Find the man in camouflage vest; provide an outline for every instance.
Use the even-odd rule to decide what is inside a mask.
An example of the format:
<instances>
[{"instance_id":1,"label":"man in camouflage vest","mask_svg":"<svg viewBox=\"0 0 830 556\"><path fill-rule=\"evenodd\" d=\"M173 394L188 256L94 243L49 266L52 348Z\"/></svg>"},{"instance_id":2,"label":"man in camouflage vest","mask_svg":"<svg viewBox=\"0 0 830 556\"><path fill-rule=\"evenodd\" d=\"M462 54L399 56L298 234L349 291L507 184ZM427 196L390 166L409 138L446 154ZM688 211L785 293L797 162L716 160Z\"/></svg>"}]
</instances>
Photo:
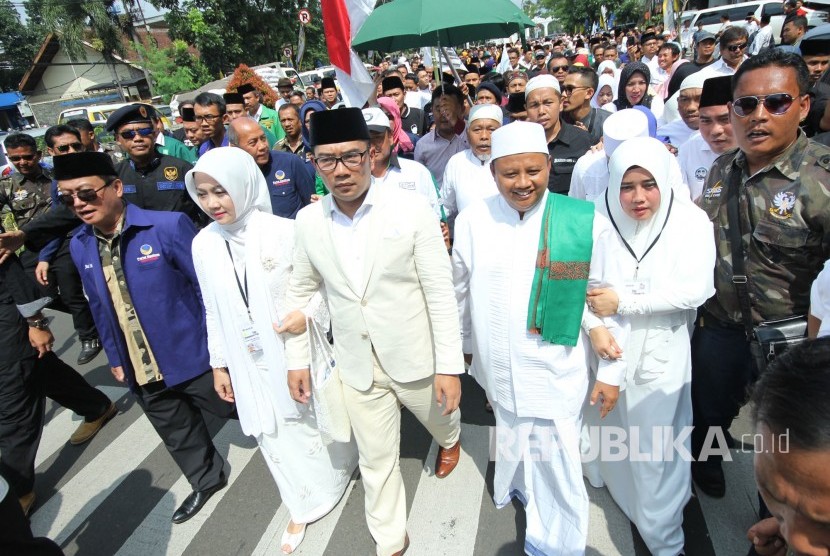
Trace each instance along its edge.
<instances>
[{"instance_id":1,"label":"man in camouflage vest","mask_svg":"<svg viewBox=\"0 0 830 556\"><path fill-rule=\"evenodd\" d=\"M730 188L737 188L745 270L753 324L807 314L811 284L830 255L830 149L808 140L798 125L810 109L808 68L799 56L770 49L744 61L732 79L731 121L738 148L719 157L712 167L698 203L712 221L718 253L715 274L716 293L701 309L692 341L693 380L692 391L695 430L692 436L693 454L697 460L704 445L712 444L712 434L727 430L745 402L748 388L757 380L759 371L752 357L733 276L727 204ZM725 480L719 455L691 465L696 486L711 496L722 497L725 492Z\"/></svg>"}]
</instances>

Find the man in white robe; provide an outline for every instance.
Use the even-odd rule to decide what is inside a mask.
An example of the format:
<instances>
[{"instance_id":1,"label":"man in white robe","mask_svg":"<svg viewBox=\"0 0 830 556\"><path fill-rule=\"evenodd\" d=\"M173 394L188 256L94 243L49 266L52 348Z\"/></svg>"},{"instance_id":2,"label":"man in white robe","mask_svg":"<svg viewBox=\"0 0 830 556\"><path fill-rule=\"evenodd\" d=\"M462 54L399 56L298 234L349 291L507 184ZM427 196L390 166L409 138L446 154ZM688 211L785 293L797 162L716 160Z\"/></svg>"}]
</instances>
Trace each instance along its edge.
<instances>
[{"instance_id":1,"label":"man in white robe","mask_svg":"<svg viewBox=\"0 0 830 556\"><path fill-rule=\"evenodd\" d=\"M449 218L477 200L499 194L490 169L491 134L502 125L502 112L499 106L487 104L475 105L471 110L467 127L467 138L470 148L454 155L447 164L442 185L442 201Z\"/></svg>"},{"instance_id":2,"label":"man in white robe","mask_svg":"<svg viewBox=\"0 0 830 556\"><path fill-rule=\"evenodd\" d=\"M671 145L678 147L682 145L690 138L698 134L699 122L699 108L700 98L705 77L701 72L695 72L686 77L681 84L677 94L677 105L680 118L658 127L657 136L661 138L665 137Z\"/></svg>"},{"instance_id":3,"label":"man in white robe","mask_svg":"<svg viewBox=\"0 0 830 556\"><path fill-rule=\"evenodd\" d=\"M579 329L589 330L600 361L597 385L590 396L594 403L601 401L603 415L613 408L625 370L618 347L601 320L585 309L584 288L567 302L576 323L571 345L558 345L543 339L550 328L531 331L528 326L529 300L535 288L537 251L549 206L561 202L570 209L593 211L587 204L547 192L550 159L542 126L527 122L513 122L493 132L491 166L500 194L471 205L456 219L453 274L461 319L464 352L472 357L472 373L485 390L496 415L494 501L498 507L506 506L514 495L524 503L527 520L525 553L536 555L580 555L586 550L589 502L581 474L579 439L582 404L589 390L588 346ZM613 256L616 246L609 222L596 214L584 229L573 230L573 236L592 237L584 262L549 262L551 276L556 263L567 270L558 279L571 282L569 271L592 283L601 283L606 256ZM556 309L548 316L558 319ZM554 211L551 220L563 214Z\"/></svg>"}]
</instances>

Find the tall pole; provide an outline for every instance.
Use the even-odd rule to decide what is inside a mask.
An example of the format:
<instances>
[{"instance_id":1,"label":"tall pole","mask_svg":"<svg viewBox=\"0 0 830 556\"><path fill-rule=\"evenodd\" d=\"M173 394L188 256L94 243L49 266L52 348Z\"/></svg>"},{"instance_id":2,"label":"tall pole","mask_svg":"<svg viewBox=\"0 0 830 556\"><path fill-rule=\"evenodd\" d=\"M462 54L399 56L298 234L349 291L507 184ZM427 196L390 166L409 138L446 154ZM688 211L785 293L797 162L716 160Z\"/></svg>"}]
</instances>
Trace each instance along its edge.
<instances>
[{"instance_id":1,"label":"tall pole","mask_svg":"<svg viewBox=\"0 0 830 556\"><path fill-rule=\"evenodd\" d=\"M148 86L151 97L154 96L154 90L152 81L152 77L146 66L146 61L141 49L143 46L139 40L133 24L132 14L130 13L130 25L132 30L131 34L134 42L136 45L136 49L144 76ZM151 30L149 25L146 21L141 4L141 0L135 0L134 5L137 6L138 12L145 29L148 39L155 42L151 34Z\"/></svg>"}]
</instances>

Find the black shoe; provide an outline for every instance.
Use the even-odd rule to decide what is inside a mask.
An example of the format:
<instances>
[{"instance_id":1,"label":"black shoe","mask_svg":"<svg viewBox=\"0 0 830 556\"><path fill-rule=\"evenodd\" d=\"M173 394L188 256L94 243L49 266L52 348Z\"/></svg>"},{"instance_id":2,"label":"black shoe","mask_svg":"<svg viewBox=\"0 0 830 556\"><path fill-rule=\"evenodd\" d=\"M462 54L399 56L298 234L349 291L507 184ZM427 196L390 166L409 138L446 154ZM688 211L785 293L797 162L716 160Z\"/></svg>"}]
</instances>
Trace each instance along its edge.
<instances>
[{"instance_id":1,"label":"black shoe","mask_svg":"<svg viewBox=\"0 0 830 556\"><path fill-rule=\"evenodd\" d=\"M692 477L699 490L711 497L716 498L720 498L724 497L726 488L725 479L721 463L720 461L708 461L706 462L693 462L691 466Z\"/></svg>"},{"instance_id":2,"label":"black shoe","mask_svg":"<svg viewBox=\"0 0 830 556\"><path fill-rule=\"evenodd\" d=\"M193 491L176 511L173 515L172 522L178 524L182 523L190 519L197 514L212 495L227 486L227 479L223 476L220 483L213 487L199 491Z\"/></svg>"},{"instance_id":3,"label":"black shoe","mask_svg":"<svg viewBox=\"0 0 830 556\"><path fill-rule=\"evenodd\" d=\"M82 365L92 361L102 349L99 339L95 339L82 341L82 348L77 361L77 364Z\"/></svg>"}]
</instances>

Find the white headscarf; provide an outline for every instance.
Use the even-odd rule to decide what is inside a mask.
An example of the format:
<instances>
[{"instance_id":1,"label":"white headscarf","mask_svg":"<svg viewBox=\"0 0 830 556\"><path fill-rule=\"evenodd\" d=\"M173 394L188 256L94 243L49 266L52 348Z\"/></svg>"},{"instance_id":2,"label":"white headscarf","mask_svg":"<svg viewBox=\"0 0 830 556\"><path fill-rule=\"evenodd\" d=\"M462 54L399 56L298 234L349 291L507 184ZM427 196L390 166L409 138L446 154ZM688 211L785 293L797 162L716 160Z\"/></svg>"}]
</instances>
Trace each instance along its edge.
<instances>
[{"instance_id":1,"label":"white headscarf","mask_svg":"<svg viewBox=\"0 0 830 556\"><path fill-rule=\"evenodd\" d=\"M614 62L610 60L606 60L601 62L598 67L596 72L598 76L602 76L606 70L613 70L613 76L618 78L619 74L619 70Z\"/></svg>"},{"instance_id":2,"label":"white headscarf","mask_svg":"<svg viewBox=\"0 0 830 556\"><path fill-rule=\"evenodd\" d=\"M239 236L243 231L251 214L257 210L271 214L272 207L266 181L260 169L252 156L239 147L219 147L210 150L200 157L194 167L185 176L187 190L194 202L201 208L196 192L195 173L200 172L209 175L223 187L233 202L237 218L233 223L225 225L219 224L225 238L239 242Z\"/></svg>"},{"instance_id":3,"label":"white headscarf","mask_svg":"<svg viewBox=\"0 0 830 556\"><path fill-rule=\"evenodd\" d=\"M612 101L617 99L618 89L617 78L616 78L606 74L604 75L600 75L598 82L597 88L590 102L591 106L595 108L602 108L598 103L598 98L602 88L607 85L611 87L612 95Z\"/></svg>"}]
</instances>

